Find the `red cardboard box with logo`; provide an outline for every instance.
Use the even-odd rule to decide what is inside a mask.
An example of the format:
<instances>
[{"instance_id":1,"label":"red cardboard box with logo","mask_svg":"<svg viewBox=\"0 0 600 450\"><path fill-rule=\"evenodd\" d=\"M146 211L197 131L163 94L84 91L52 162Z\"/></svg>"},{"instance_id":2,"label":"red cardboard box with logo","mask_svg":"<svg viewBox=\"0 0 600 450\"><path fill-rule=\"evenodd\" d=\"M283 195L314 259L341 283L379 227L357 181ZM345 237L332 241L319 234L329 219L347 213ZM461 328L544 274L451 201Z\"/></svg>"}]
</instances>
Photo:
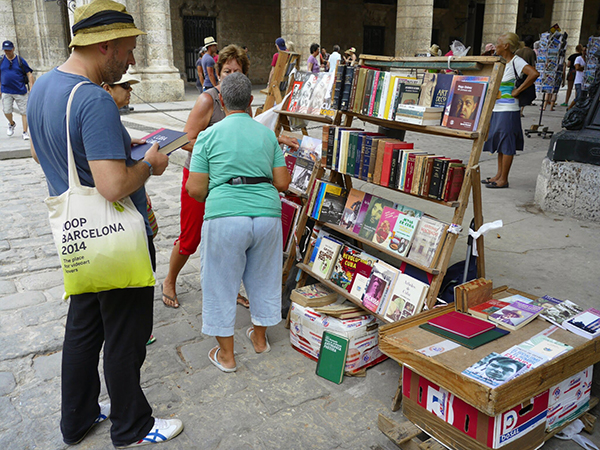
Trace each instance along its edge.
<instances>
[{"instance_id":1,"label":"red cardboard box with logo","mask_svg":"<svg viewBox=\"0 0 600 450\"><path fill-rule=\"evenodd\" d=\"M431 382L404 365L402 379L403 401L403 411L406 417L435 437L439 433L446 435L449 430L445 427L450 426L469 438L455 434L459 440L473 448L483 448L513 450L535 449L543 444L545 431L549 394L548 390L494 417L488 416L441 387Z\"/></svg>"}]
</instances>

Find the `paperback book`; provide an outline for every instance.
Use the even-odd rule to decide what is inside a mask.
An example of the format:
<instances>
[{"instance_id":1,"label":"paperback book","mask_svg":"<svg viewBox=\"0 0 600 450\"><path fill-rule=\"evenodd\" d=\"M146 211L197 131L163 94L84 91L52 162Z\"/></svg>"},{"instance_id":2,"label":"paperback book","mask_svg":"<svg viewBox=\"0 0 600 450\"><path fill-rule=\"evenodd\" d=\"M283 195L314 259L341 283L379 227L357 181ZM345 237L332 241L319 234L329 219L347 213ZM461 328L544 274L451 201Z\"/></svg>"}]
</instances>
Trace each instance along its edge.
<instances>
[{"instance_id":1,"label":"paperback book","mask_svg":"<svg viewBox=\"0 0 600 450\"><path fill-rule=\"evenodd\" d=\"M309 159L298 157L296 160L293 170L289 187L289 190L297 194L302 195L307 194L309 184L312 174L314 168L315 162Z\"/></svg>"},{"instance_id":2,"label":"paperback book","mask_svg":"<svg viewBox=\"0 0 600 450\"><path fill-rule=\"evenodd\" d=\"M341 247L341 244L327 237L323 237L320 243L312 269L316 275L324 279L329 279L339 252Z\"/></svg>"},{"instance_id":3,"label":"paperback book","mask_svg":"<svg viewBox=\"0 0 600 450\"><path fill-rule=\"evenodd\" d=\"M334 303L337 299L337 293L329 288L320 283L317 284L309 285L292 290L290 296L290 300L302 306L309 307L316 307L328 305Z\"/></svg>"},{"instance_id":4,"label":"paperback book","mask_svg":"<svg viewBox=\"0 0 600 450\"><path fill-rule=\"evenodd\" d=\"M407 215L400 213L397 217L397 219L393 225L391 232L383 244L386 247L402 256L406 256L408 253L412 243L414 235L420 221L420 219L416 217Z\"/></svg>"},{"instance_id":5,"label":"paperback book","mask_svg":"<svg viewBox=\"0 0 600 450\"><path fill-rule=\"evenodd\" d=\"M538 316L544 309L543 307L537 306L517 301L493 313L489 316L489 320L507 328L512 330L516 330L526 325Z\"/></svg>"},{"instance_id":6,"label":"paperback book","mask_svg":"<svg viewBox=\"0 0 600 450\"><path fill-rule=\"evenodd\" d=\"M342 384L349 342L348 338L328 331L324 331L322 337L318 360L316 370L317 375L335 383Z\"/></svg>"},{"instance_id":7,"label":"paperback book","mask_svg":"<svg viewBox=\"0 0 600 450\"><path fill-rule=\"evenodd\" d=\"M359 236L368 240L372 240L385 207L393 207L393 202L389 200L378 197L372 197L368 206L368 209L366 213L360 229Z\"/></svg>"},{"instance_id":8,"label":"paperback book","mask_svg":"<svg viewBox=\"0 0 600 450\"><path fill-rule=\"evenodd\" d=\"M600 311L593 308L591 308L584 311L562 323L565 329L587 339L593 339L600 336Z\"/></svg>"},{"instance_id":9,"label":"paperback book","mask_svg":"<svg viewBox=\"0 0 600 450\"><path fill-rule=\"evenodd\" d=\"M563 326L563 322L572 318L583 311L583 308L576 304L568 300L566 300L561 303L546 309L539 316L553 324L564 328Z\"/></svg>"},{"instance_id":10,"label":"paperback book","mask_svg":"<svg viewBox=\"0 0 600 450\"><path fill-rule=\"evenodd\" d=\"M362 298L363 305L372 312L378 313L382 304L393 287L399 273L398 269L389 265L382 261L379 261L374 264L369 280Z\"/></svg>"},{"instance_id":11,"label":"paperback book","mask_svg":"<svg viewBox=\"0 0 600 450\"><path fill-rule=\"evenodd\" d=\"M370 277L374 265L358 261L357 264L354 275L354 277L350 285L350 295L359 300L360 301L364 293Z\"/></svg>"},{"instance_id":12,"label":"paperback book","mask_svg":"<svg viewBox=\"0 0 600 450\"><path fill-rule=\"evenodd\" d=\"M509 303L504 302L500 300L492 299L477 305L468 308L468 313L475 317L483 319L487 319L489 315L509 305Z\"/></svg>"},{"instance_id":13,"label":"paperback book","mask_svg":"<svg viewBox=\"0 0 600 450\"><path fill-rule=\"evenodd\" d=\"M313 162L320 161L322 156L322 140L308 136L303 136L298 152L298 156L303 157L301 158L312 160Z\"/></svg>"},{"instance_id":14,"label":"paperback book","mask_svg":"<svg viewBox=\"0 0 600 450\"><path fill-rule=\"evenodd\" d=\"M436 263L444 241L448 225L433 218L428 216L424 216L420 219L408 257L412 261L426 267L431 267Z\"/></svg>"},{"instance_id":15,"label":"paperback book","mask_svg":"<svg viewBox=\"0 0 600 450\"><path fill-rule=\"evenodd\" d=\"M501 385L520 374L526 367L527 364L493 352L488 355L470 367L464 370L462 374L479 382L491 388L495 388Z\"/></svg>"},{"instance_id":16,"label":"paperback book","mask_svg":"<svg viewBox=\"0 0 600 450\"><path fill-rule=\"evenodd\" d=\"M131 158L138 161L143 159L147 151L151 148L154 143L158 143L159 147L159 153L168 155L177 149L185 145L189 142L186 132L181 132L164 128L162 128L142 138L147 142L145 144L137 145L132 147Z\"/></svg>"},{"instance_id":17,"label":"paperback book","mask_svg":"<svg viewBox=\"0 0 600 450\"><path fill-rule=\"evenodd\" d=\"M387 321L394 322L414 315L421 312L429 289L429 285L418 280L404 273L400 273L391 294L390 299L382 313Z\"/></svg>"},{"instance_id":18,"label":"paperback book","mask_svg":"<svg viewBox=\"0 0 600 450\"><path fill-rule=\"evenodd\" d=\"M524 342L517 345L522 348L543 356L548 360L554 359L565 352L573 349L573 347L543 335L537 335Z\"/></svg>"},{"instance_id":19,"label":"paperback book","mask_svg":"<svg viewBox=\"0 0 600 450\"><path fill-rule=\"evenodd\" d=\"M332 282L350 292L350 287L356 273L356 269L359 262L370 265L372 266L377 260L361 250L348 245L344 245L339 254L330 278Z\"/></svg>"},{"instance_id":20,"label":"paperback book","mask_svg":"<svg viewBox=\"0 0 600 450\"><path fill-rule=\"evenodd\" d=\"M461 130L472 131L477 129L478 123L485 97L487 86L488 77L454 76L444 115L442 125L447 127Z\"/></svg>"},{"instance_id":21,"label":"paperback book","mask_svg":"<svg viewBox=\"0 0 600 450\"><path fill-rule=\"evenodd\" d=\"M360 207L358 215L356 221L352 230L354 234L359 234L363 224L370 205L370 203L373 197L372 194L365 193L363 200Z\"/></svg>"},{"instance_id":22,"label":"paperback book","mask_svg":"<svg viewBox=\"0 0 600 450\"><path fill-rule=\"evenodd\" d=\"M299 112L301 93L302 95L302 89L306 81L310 79L313 75L312 73L308 72L299 71L294 74L294 78L295 80L292 86L292 94L288 106L288 111L293 112Z\"/></svg>"},{"instance_id":23,"label":"paperback book","mask_svg":"<svg viewBox=\"0 0 600 450\"><path fill-rule=\"evenodd\" d=\"M501 353L504 356L506 356L514 360L522 363L526 366L520 371L519 375L543 364L549 360L546 357L540 354L533 352L518 345L516 345Z\"/></svg>"},{"instance_id":24,"label":"paperback book","mask_svg":"<svg viewBox=\"0 0 600 450\"><path fill-rule=\"evenodd\" d=\"M357 221L362 204L365 197L365 193L356 189L352 188L349 192L340 223L340 226L347 230L352 231Z\"/></svg>"}]
</instances>

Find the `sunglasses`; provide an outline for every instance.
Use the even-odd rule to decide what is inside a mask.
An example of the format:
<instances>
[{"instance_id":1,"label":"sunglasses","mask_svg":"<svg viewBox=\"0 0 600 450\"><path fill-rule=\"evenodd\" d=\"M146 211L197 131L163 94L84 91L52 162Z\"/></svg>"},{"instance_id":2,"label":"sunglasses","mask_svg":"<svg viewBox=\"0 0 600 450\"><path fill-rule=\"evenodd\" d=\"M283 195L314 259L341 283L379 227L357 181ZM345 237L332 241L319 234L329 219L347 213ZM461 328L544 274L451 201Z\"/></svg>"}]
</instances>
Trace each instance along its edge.
<instances>
[{"instance_id":1,"label":"sunglasses","mask_svg":"<svg viewBox=\"0 0 600 450\"><path fill-rule=\"evenodd\" d=\"M126 83L121 83L116 85L119 86L124 89L127 90L129 90L131 86L132 85L128 82L124 82Z\"/></svg>"}]
</instances>

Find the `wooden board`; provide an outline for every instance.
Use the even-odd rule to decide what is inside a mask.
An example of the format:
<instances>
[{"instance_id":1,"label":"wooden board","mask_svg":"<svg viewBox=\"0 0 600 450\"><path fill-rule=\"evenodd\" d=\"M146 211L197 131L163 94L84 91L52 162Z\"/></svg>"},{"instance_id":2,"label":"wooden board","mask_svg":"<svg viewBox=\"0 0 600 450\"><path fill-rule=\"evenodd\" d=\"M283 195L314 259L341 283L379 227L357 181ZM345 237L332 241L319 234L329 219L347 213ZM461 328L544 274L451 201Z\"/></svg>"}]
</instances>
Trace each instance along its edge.
<instances>
[{"instance_id":1,"label":"wooden board","mask_svg":"<svg viewBox=\"0 0 600 450\"><path fill-rule=\"evenodd\" d=\"M540 318L536 319L528 325L499 339L472 350L461 346L455 349L434 357L427 357L417 351L422 348L438 343L444 339L418 327L419 324L427 322L431 317L438 316L452 310L453 306L443 308L438 308L407 320L381 327L379 345L382 352L398 362L409 366L417 373L438 384L487 415L494 416L515 406L525 399L530 398L584 369L600 361L600 339L588 340L562 329L557 329L550 337L575 348L547 363L493 389L461 374L462 371L492 352L501 353L509 348L522 342L553 325Z\"/></svg>"}]
</instances>

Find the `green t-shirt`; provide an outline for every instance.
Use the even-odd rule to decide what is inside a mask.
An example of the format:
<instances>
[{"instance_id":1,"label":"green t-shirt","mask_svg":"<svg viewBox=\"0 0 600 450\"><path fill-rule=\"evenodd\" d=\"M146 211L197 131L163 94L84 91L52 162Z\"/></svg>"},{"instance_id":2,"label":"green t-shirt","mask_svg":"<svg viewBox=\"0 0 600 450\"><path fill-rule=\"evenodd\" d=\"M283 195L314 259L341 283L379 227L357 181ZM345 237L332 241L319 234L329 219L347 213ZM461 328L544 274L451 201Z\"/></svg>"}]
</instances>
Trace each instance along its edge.
<instances>
[{"instance_id":1,"label":"green t-shirt","mask_svg":"<svg viewBox=\"0 0 600 450\"><path fill-rule=\"evenodd\" d=\"M272 184L262 183L251 185L231 185L226 182L237 176L273 178L273 168L285 166L285 160L275 135L270 129L252 119L247 113L236 113L230 115L211 127L200 133L194 146L189 172L209 173L209 194L206 200L204 220L222 217L243 216L281 217L281 203L277 190Z\"/></svg>"}]
</instances>

